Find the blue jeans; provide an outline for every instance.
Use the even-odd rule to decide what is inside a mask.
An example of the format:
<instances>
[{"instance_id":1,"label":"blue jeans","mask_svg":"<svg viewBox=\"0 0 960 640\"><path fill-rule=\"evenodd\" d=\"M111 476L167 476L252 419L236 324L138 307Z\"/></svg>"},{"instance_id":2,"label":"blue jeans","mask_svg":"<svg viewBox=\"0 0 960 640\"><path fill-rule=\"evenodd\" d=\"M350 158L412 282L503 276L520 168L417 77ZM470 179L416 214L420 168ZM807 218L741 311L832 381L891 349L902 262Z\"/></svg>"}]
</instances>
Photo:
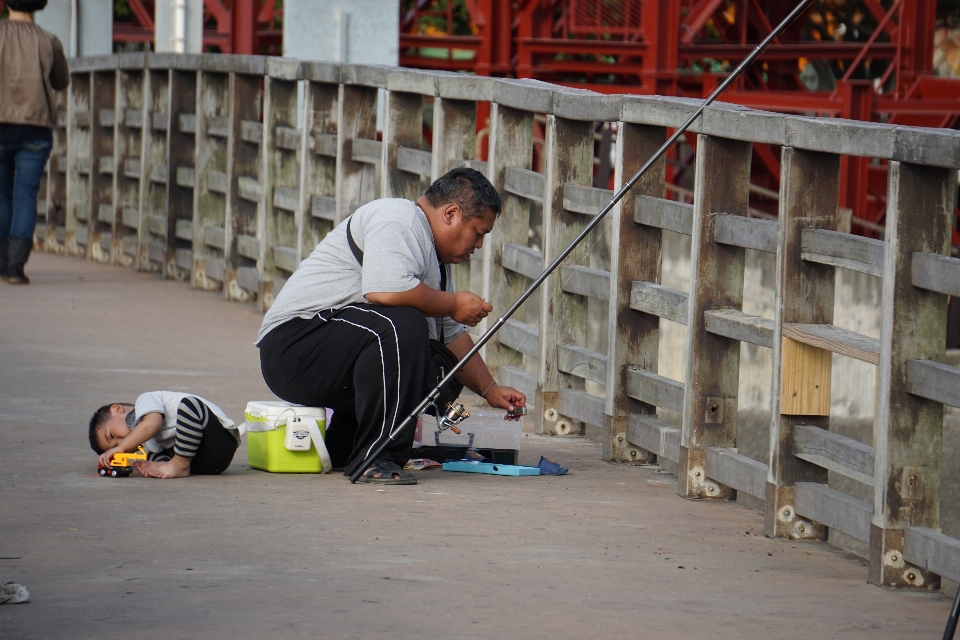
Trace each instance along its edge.
<instances>
[{"instance_id":1,"label":"blue jeans","mask_svg":"<svg viewBox=\"0 0 960 640\"><path fill-rule=\"evenodd\" d=\"M5 243L9 237L32 240L37 217L37 198L46 163L51 151L52 143L47 140L36 140L18 143L0 143L0 244Z\"/></svg>"}]
</instances>

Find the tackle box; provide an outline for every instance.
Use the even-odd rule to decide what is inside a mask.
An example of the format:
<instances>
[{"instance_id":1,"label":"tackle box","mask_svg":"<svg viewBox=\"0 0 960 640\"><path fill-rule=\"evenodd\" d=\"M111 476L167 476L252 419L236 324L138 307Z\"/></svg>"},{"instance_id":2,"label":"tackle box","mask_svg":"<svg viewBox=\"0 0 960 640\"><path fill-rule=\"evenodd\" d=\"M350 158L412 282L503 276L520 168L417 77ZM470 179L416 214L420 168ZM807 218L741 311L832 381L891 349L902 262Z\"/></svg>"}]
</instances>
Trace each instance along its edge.
<instances>
[{"instance_id":1,"label":"tackle box","mask_svg":"<svg viewBox=\"0 0 960 640\"><path fill-rule=\"evenodd\" d=\"M288 419L297 417L314 420L318 426L322 437L325 437L327 411L321 407L308 407L277 401L252 401L247 404L245 412L247 434L248 462L251 467L275 473L321 473L323 469L319 455L312 442L308 451L290 451L285 447L286 423Z\"/></svg>"},{"instance_id":2,"label":"tackle box","mask_svg":"<svg viewBox=\"0 0 960 640\"><path fill-rule=\"evenodd\" d=\"M496 464L516 464L522 437L522 420L508 421L503 419L504 414L491 412L474 412L457 426L462 431L459 435L449 429L440 431L433 416L421 415L416 429L419 437L415 437L414 452L415 457L428 458L442 463L448 460L460 460L468 449L475 449L486 458Z\"/></svg>"}]
</instances>

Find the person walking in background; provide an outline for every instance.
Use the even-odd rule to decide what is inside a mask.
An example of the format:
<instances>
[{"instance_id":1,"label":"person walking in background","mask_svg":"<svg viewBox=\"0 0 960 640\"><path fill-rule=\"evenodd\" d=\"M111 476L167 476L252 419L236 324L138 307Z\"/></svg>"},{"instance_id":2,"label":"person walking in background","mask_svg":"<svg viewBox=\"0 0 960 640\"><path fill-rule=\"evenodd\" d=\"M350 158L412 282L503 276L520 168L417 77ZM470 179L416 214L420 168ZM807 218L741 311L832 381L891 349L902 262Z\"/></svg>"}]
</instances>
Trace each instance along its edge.
<instances>
[{"instance_id":1,"label":"person walking in background","mask_svg":"<svg viewBox=\"0 0 960 640\"><path fill-rule=\"evenodd\" d=\"M56 36L34 24L34 12L44 9L48 0L5 0L10 17L0 22L0 278L11 284L29 284L24 268L32 248L34 229L37 217L37 198L39 187L52 146L52 130L55 125L54 91L65 89L69 83L69 72L62 44Z\"/></svg>"}]
</instances>

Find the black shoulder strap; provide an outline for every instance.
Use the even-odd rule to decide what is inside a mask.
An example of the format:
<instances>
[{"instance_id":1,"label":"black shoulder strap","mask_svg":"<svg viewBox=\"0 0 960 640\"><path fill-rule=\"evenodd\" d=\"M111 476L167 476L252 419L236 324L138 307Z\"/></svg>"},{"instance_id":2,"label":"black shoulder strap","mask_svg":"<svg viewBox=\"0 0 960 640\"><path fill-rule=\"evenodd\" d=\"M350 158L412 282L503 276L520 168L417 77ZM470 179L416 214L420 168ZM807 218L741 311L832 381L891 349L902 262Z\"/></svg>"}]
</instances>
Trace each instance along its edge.
<instances>
[{"instance_id":1,"label":"black shoulder strap","mask_svg":"<svg viewBox=\"0 0 960 640\"><path fill-rule=\"evenodd\" d=\"M351 250L356 259L361 266L363 265L363 253L358 246L355 241L351 231L351 227L352 217L348 219L346 231L348 242Z\"/></svg>"}]
</instances>

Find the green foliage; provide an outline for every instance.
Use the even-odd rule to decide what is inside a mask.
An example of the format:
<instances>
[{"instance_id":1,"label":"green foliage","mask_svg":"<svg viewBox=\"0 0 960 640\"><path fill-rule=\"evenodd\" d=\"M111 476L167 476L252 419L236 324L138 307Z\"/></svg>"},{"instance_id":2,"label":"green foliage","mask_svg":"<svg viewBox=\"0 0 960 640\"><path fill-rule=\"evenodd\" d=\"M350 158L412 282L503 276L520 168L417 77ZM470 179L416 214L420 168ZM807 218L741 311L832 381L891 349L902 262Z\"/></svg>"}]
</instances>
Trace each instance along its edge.
<instances>
[{"instance_id":1,"label":"green foliage","mask_svg":"<svg viewBox=\"0 0 960 640\"><path fill-rule=\"evenodd\" d=\"M425 9L426 12L437 12L437 15L421 15L417 25L417 32L430 35L446 34L448 29L446 14L448 7L452 6L453 22L452 35L475 35L475 29L464 0L432 0ZM404 15L414 10L418 0L403 0L401 15Z\"/></svg>"},{"instance_id":2,"label":"green foliage","mask_svg":"<svg viewBox=\"0 0 960 640\"><path fill-rule=\"evenodd\" d=\"M132 12L126 0L114 0L114 19L120 21L127 21L132 17Z\"/></svg>"}]
</instances>

